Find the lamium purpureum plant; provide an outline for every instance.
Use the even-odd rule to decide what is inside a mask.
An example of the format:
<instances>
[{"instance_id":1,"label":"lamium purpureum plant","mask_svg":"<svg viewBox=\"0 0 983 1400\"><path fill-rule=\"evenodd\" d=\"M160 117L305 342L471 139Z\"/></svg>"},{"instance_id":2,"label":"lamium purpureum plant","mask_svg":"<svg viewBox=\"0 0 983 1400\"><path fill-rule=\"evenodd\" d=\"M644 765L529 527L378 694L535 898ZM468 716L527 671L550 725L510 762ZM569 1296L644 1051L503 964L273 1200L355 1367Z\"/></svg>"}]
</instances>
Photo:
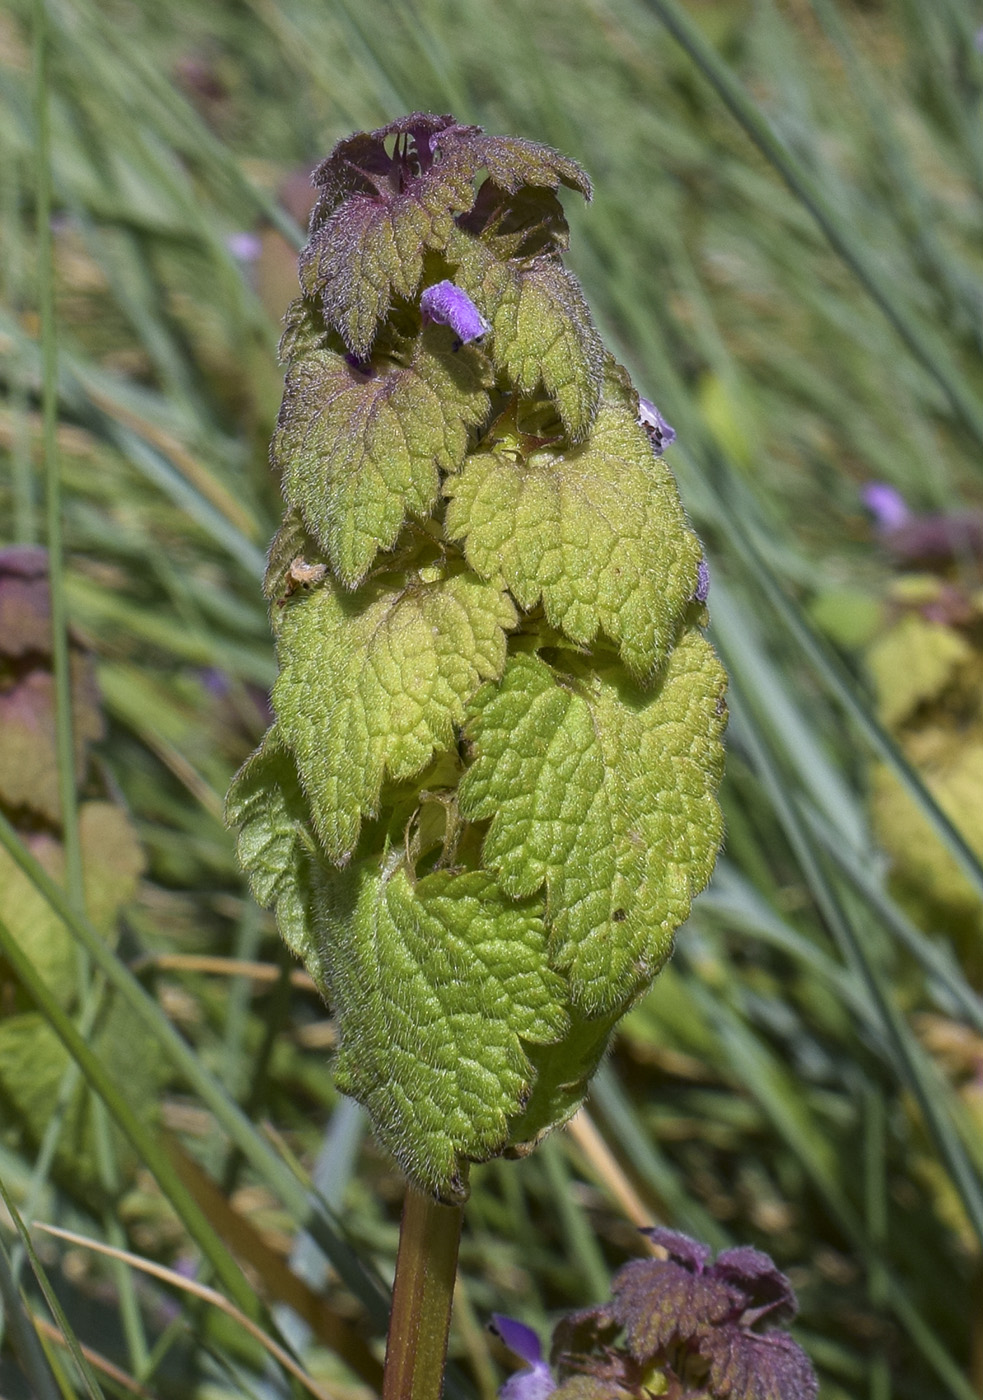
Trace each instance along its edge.
<instances>
[{"instance_id":1,"label":"lamium purpureum plant","mask_svg":"<svg viewBox=\"0 0 983 1400\"><path fill-rule=\"evenodd\" d=\"M548 1363L542 1356L538 1335L516 1319L496 1316L492 1323L508 1349L528 1364L505 1382L499 1400L651 1400L657 1395L669 1400L816 1400L818 1380L805 1352L784 1330L797 1313L797 1300L790 1283L767 1255L747 1246L725 1250L711 1263L711 1248L672 1229L659 1227L643 1230L661 1257L632 1260L613 1278L611 1302L562 1317L554 1330Z\"/></svg>"},{"instance_id":2,"label":"lamium purpureum plant","mask_svg":"<svg viewBox=\"0 0 983 1400\"><path fill-rule=\"evenodd\" d=\"M274 908L283 937L305 962L338 1020L337 1085L360 1102L422 1199L456 1205L466 1199L468 1163L523 1153L577 1110L616 1022L650 984L670 953L673 934L709 877L719 843L724 674L704 635L707 569L660 451L672 432L601 343L578 283L561 261L569 239L558 187L591 194L586 173L551 148L417 113L341 142L313 175L319 194L301 264L302 294L289 309L281 349L287 384L272 451L287 505L265 577L280 661L271 730L233 781L227 807L256 899Z\"/></svg>"}]
</instances>

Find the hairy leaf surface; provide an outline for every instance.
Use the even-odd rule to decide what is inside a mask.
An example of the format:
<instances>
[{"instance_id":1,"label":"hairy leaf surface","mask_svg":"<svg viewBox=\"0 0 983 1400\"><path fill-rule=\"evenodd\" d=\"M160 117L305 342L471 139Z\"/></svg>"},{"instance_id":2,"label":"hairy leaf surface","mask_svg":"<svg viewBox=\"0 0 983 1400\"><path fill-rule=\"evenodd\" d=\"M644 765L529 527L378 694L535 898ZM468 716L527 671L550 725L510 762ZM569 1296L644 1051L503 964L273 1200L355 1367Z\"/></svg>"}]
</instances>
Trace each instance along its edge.
<instances>
[{"instance_id":1,"label":"hairy leaf surface","mask_svg":"<svg viewBox=\"0 0 983 1400\"><path fill-rule=\"evenodd\" d=\"M303 793L292 754L284 747L274 726L234 777L226 799L226 821L238 828L237 857L249 880L251 892L259 905L273 910L284 942L306 963L309 971L324 991L311 924L313 899L311 862L318 859L309 805Z\"/></svg>"},{"instance_id":2,"label":"hairy leaf surface","mask_svg":"<svg viewBox=\"0 0 983 1400\"><path fill-rule=\"evenodd\" d=\"M691 899L709 880L721 836L721 815L714 795L724 760L722 748L724 674L710 646L698 632L682 637L654 688L643 692L612 669L578 677L562 676L536 656L512 656L500 684L485 687L475 699L467 732L475 743L476 759L460 785L461 811L469 819L491 819L482 858L512 896L527 897L545 885L553 964L570 974L574 1004L595 1017L613 1010L654 977L670 952L673 931L688 916Z\"/></svg>"},{"instance_id":3,"label":"hairy leaf surface","mask_svg":"<svg viewBox=\"0 0 983 1400\"><path fill-rule=\"evenodd\" d=\"M290 504L299 508L310 531L326 552L339 579L352 587L362 579L379 551L392 545L408 513L425 518L432 509L438 496L439 470L456 470L466 455L469 428L483 420L489 408L483 356L470 346L453 352L453 335L444 327L429 325L416 343L408 365L381 358L366 374L329 349L314 349L293 364L287 376L284 400L273 445L273 459L284 473L284 491Z\"/></svg>"},{"instance_id":4,"label":"hairy leaf surface","mask_svg":"<svg viewBox=\"0 0 983 1400\"><path fill-rule=\"evenodd\" d=\"M451 501L445 522L449 537L463 539L467 560L481 577L503 580L523 609L542 601L550 622L579 644L591 643L600 629L619 645L624 662L637 677L647 674L669 652L681 616L696 587L701 546L686 524L672 475L653 451L624 394L611 382L588 441L581 447L557 451L545 446L523 458L519 452L490 449L473 454L444 487Z\"/></svg>"},{"instance_id":5,"label":"hairy leaf surface","mask_svg":"<svg viewBox=\"0 0 983 1400\"><path fill-rule=\"evenodd\" d=\"M597 411L604 368L604 350L579 284L555 256L540 256L523 263L502 261L481 241L458 231L448 249L448 256L456 265L454 280L468 294L494 330L489 349L496 368L507 375L519 391L532 395L540 384L555 401L567 433L576 442L586 437Z\"/></svg>"},{"instance_id":6,"label":"hairy leaf surface","mask_svg":"<svg viewBox=\"0 0 983 1400\"><path fill-rule=\"evenodd\" d=\"M588 1017L572 1007L570 1017L570 1027L561 1042L529 1047L529 1058L535 1070L533 1091L521 1114L509 1123L509 1153L516 1156L524 1155L549 1131L567 1122L580 1108L616 1025L621 1018L623 1006L600 1017Z\"/></svg>"},{"instance_id":7,"label":"hairy leaf surface","mask_svg":"<svg viewBox=\"0 0 983 1400\"><path fill-rule=\"evenodd\" d=\"M412 1178L448 1201L466 1197L461 1162L494 1156L508 1140L508 1118L520 1111L530 1091L532 1071L522 1043L544 1044L562 1037L567 1027L563 980L548 968L540 901L509 899L484 870L455 875L442 870L414 882L404 867L387 870L377 861L357 862L349 871L329 877L320 906L325 960L342 1040L335 1073L340 1088L367 1106L379 1134Z\"/></svg>"},{"instance_id":8,"label":"hairy leaf surface","mask_svg":"<svg viewBox=\"0 0 983 1400\"><path fill-rule=\"evenodd\" d=\"M481 187L472 210L457 220L458 227L470 235L477 235L498 259L527 259L546 254L562 254L569 245L569 229L560 201L551 189L527 187L511 193L501 188L489 179Z\"/></svg>"},{"instance_id":9,"label":"hairy leaf surface","mask_svg":"<svg viewBox=\"0 0 983 1400\"><path fill-rule=\"evenodd\" d=\"M331 861L346 861L356 844L362 816L375 813L384 773L399 782L420 772L436 750L454 744L454 725L463 723L466 704L483 680L500 675L505 663L505 631L516 624L515 606L500 588L464 573L448 574L430 568L365 585L354 598L329 581L307 597L285 606L279 645L282 669L272 694L281 736L294 752L320 840Z\"/></svg>"}]
</instances>

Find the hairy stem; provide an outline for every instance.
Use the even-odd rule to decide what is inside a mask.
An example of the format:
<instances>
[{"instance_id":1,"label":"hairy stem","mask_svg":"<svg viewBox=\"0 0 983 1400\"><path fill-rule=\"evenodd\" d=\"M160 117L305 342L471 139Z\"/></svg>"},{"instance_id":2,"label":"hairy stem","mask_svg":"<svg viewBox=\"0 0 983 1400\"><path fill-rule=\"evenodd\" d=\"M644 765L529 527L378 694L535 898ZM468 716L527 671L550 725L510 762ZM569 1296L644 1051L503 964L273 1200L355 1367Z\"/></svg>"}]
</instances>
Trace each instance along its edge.
<instances>
[{"instance_id":1,"label":"hairy stem","mask_svg":"<svg viewBox=\"0 0 983 1400\"><path fill-rule=\"evenodd\" d=\"M442 1390L463 1209L440 1204L408 1185L403 1210L386 1355L382 1400L439 1400Z\"/></svg>"}]
</instances>

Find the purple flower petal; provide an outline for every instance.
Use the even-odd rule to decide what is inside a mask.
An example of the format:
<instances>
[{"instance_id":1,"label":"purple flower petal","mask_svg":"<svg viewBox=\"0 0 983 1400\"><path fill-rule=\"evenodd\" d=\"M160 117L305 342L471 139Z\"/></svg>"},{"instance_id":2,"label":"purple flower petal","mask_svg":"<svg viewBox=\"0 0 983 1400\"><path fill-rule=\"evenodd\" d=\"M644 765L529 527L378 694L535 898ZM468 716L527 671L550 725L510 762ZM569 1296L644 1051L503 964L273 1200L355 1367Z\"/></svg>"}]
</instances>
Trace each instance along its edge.
<instances>
[{"instance_id":1,"label":"purple flower petal","mask_svg":"<svg viewBox=\"0 0 983 1400\"><path fill-rule=\"evenodd\" d=\"M879 532L890 532L899 528L909 521L911 513L903 497L897 489L887 483L879 482L869 482L863 488L861 494L863 502L874 517L875 526Z\"/></svg>"},{"instance_id":2,"label":"purple flower petal","mask_svg":"<svg viewBox=\"0 0 983 1400\"><path fill-rule=\"evenodd\" d=\"M555 1392L556 1384L548 1365L544 1362L537 1365L513 1374L504 1384L499 1391L499 1400L545 1400Z\"/></svg>"},{"instance_id":3,"label":"purple flower petal","mask_svg":"<svg viewBox=\"0 0 983 1400\"><path fill-rule=\"evenodd\" d=\"M490 330L490 326L466 293L450 281L444 280L425 289L421 298L421 311L426 319L450 327L463 345L484 336Z\"/></svg>"},{"instance_id":4,"label":"purple flower petal","mask_svg":"<svg viewBox=\"0 0 983 1400\"><path fill-rule=\"evenodd\" d=\"M492 1317L492 1326L509 1350L530 1364L527 1368L512 1375L499 1390L499 1400L544 1400L554 1392L556 1386L550 1367L542 1358L542 1348L538 1333L520 1321L495 1313Z\"/></svg>"},{"instance_id":5,"label":"purple flower petal","mask_svg":"<svg viewBox=\"0 0 983 1400\"><path fill-rule=\"evenodd\" d=\"M515 1319L499 1314L492 1314L492 1327L508 1349L523 1360L531 1364L539 1363L542 1359L542 1349L539 1336L533 1329Z\"/></svg>"},{"instance_id":6,"label":"purple flower petal","mask_svg":"<svg viewBox=\"0 0 983 1400\"><path fill-rule=\"evenodd\" d=\"M675 441L676 435L675 431L663 417L657 407L649 399L639 396L638 420L648 435L657 454Z\"/></svg>"}]
</instances>

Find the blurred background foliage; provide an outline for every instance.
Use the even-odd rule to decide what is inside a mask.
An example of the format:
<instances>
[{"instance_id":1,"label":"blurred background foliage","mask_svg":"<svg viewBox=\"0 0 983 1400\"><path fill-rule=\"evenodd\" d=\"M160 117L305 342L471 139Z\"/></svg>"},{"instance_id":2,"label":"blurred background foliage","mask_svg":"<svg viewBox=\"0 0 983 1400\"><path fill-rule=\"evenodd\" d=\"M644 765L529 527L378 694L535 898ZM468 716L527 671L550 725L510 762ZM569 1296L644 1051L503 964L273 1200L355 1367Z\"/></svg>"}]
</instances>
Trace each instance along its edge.
<instances>
[{"instance_id":1,"label":"blurred background foliage","mask_svg":"<svg viewBox=\"0 0 983 1400\"><path fill-rule=\"evenodd\" d=\"M801 1339L821 1371L823 1399L983 1395L983 557L983 7L978 0L380 0L10 0L0 16L0 522L0 696L0 1391L7 1400L68 1395L367 1397L376 1386L403 1185L330 1084L331 1018L244 892L221 815L227 781L264 730L273 657L259 579L279 504L266 453L282 383L274 352L310 197L307 173L341 136L420 108L551 143L584 163L597 185L592 207L570 206L572 258L604 334L680 435L668 455L711 561L713 635L732 675L726 850L665 974L628 1019L582 1118L527 1161L477 1168L465 1231L448 1395L493 1397L507 1364L483 1328L494 1309L542 1326L549 1315L606 1297L609 1270L640 1249L635 1224L662 1220L718 1245L748 1241L770 1252L799 1290ZM867 516L860 491L872 479L892 484L911 511L903 522ZM58 746L75 760L74 784L58 784ZM35 1219L72 1231L88 1244L27 1229ZM44 543L60 647L51 645Z\"/></svg>"}]
</instances>

